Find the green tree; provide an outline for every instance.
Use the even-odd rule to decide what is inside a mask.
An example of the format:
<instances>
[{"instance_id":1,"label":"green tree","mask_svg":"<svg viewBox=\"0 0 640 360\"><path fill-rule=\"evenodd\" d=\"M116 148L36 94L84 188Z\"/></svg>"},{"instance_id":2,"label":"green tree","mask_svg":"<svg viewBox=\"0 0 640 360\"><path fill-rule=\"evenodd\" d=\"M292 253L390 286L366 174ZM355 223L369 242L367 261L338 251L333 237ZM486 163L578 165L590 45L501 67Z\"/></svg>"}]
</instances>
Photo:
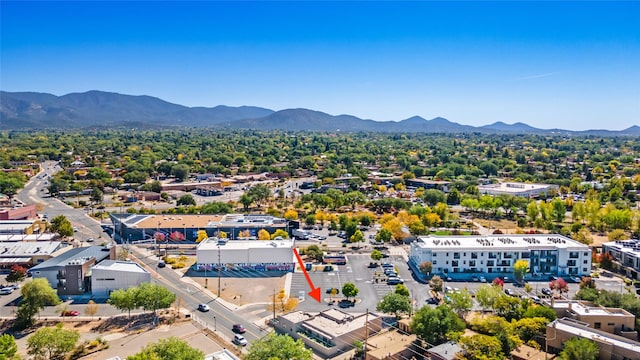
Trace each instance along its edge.
<instances>
[{"instance_id":1,"label":"green tree","mask_svg":"<svg viewBox=\"0 0 640 360\"><path fill-rule=\"evenodd\" d=\"M131 310L137 309L138 305L136 300L137 296L138 288L136 287L131 287L127 289L120 289L112 291L107 302L108 303L118 309L124 311L128 311L128 316L130 317Z\"/></svg>"},{"instance_id":2,"label":"green tree","mask_svg":"<svg viewBox=\"0 0 640 360\"><path fill-rule=\"evenodd\" d=\"M16 315L16 327L20 329L32 326L34 321L33 316L36 314L46 306L54 305L58 305L60 302L55 290L51 287L46 278L38 278L27 282L22 288L22 300L19 305Z\"/></svg>"},{"instance_id":3,"label":"green tree","mask_svg":"<svg viewBox=\"0 0 640 360\"><path fill-rule=\"evenodd\" d=\"M170 337L168 338L159 340L158 342L147 345L143 350L136 354L127 357L126 360L201 360L205 358L204 353L200 350L192 347L184 340L174 337Z\"/></svg>"},{"instance_id":4,"label":"green tree","mask_svg":"<svg viewBox=\"0 0 640 360\"><path fill-rule=\"evenodd\" d=\"M17 353L18 347L13 336L8 334L0 335L0 360L12 360Z\"/></svg>"},{"instance_id":5,"label":"green tree","mask_svg":"<svg viewBox=\"0 0 640 360\"><path fill-rule=\"evenodd\" d=\"M155 283L141 283L137 288L135 295L135 300L137 307L141 307L145 310L153 310L154 312L158 309L164 309L169 308L176 298L175 294L166 288Z\"/></svg>"},{"instance_id":6,"label":"green tree","mask_svg":"<svg viewBox=\"0 0 640 360\"><path fill-rule=\"evenodd\" d=\"M323 256L323 252L320 248L319 246L314 244L306 248L305 253L307 256L317 261L322 261Z\"/></svg>"},{"instance_id":7,"label":"green tree","mask_svg":"<svg viewBox=\"0 0 640 360\"><path fill-rule=\"evenodd\" d=\"M568 340L564 343L564 347L563 351L559 354L558 358L562 360L597 360L599 357L599 349L597 345L594 341L584 338L575 337Z\"/></svg>"},{"instance_id":8,"label":"green tree","mask_svg":"<svg viewBox=\"0 0 640 360\"><path fill-rule=\"evenodd\" d=\"M469 336L465 336L460 339L461 346L465 352L465 359L472 360L504 359L504 355L502 352L502 345L499 339L494 336L479 334Z\"/></svg>"},{"instance_id":9,"label":"green tree","mask_svg":"<svg viewBox=\"0 0 640 360\"><path fill-rule=\"evenodd\" d=\"M50 223L51 225L51 231L57 233L63 237L69 237L73 236L73 227L67 218L63 215L58 215L52 219Z\"/></svg>"},{"instance_id":10,"label":"green tree","mask_svg":"<svg viewBox=\"0 0 640 360\"><path fill-rule=\"evenodd\" d=\"M395 292L391 292L386 294L377 305L376 309L384 313L393 313L397 318L400 312L409 313L411 310L411 305L409 297L399 294Z\"/></svg>"},{"instance_id":11,"label":"green tree","mask_svg":"<svg viewBox=\"0 0 640 360\"><path fill-rule=\"evenodd\" d=\"M175 176L176 179L180 181L184 181L188 178L190 170L190 169L189 165L185 164L176 164L178 165L174 165L171 169L171 173Z\"/></svg>"},{"instance_id":12,"label":"green tree","mask_svg":"<svg viewBox=\"0 0 640 360\"><path fill-rule=\"evenodd\" d=\"M503 296L502 290L500 287L488 284L482 284L477 288L476 295L476 299L481 307L484 309L493 309L496 301L499 297Z\"/></svg>"},{"instance_id":13,"label":"green tree","mask_svg":"<svg viewBox=\"0 0 640 360\"><path fill-rule=\"evenodd\" d=\"M305 347L301 339L295 340L289 336L285 335L279 335L272 332L266 336L253 342L249 350L244 359L249 360L277 360L284 359L307 360L311 360L313 357L313 352Z\"/></svg>"},{"instance_id":14,"label":"green tree","mask_svg":"<svg viewBox=\"0 0 640 360\"><path fill-rule=\"evenodd\" d=\"M342 290L343 295L347 297L347 299L358 296L359 290L355 285L354 283L348 282L343 285Z\"/></svg>"},{"instance_id":15,"label":"green tree","mask_svg":"<svg viewBox=\"0 0 640 360\"><path fill-rule=\"evenodd\" d=\"M258 205L259 207L264 201L268 200L271 195L271 192L267 185L263 184L259 184L254 186L249 189L248 194Z\"/></svg>"},{"instance_id":16,"label":"green tree","mask_svg":"<svg viewBox=\"0 0 640 360\"><path fill-rule=\"evenodd\" d=\"M246 194L241 195L239 199L239 201L243 206L245 212L248 211L248 210L250 206L254 201L254 200L250 195L245 193Z\"/></svg>"},{"instance_id":17,"label":"green tree","mask_svg":"<svg viewBox=\"0 0 640 360\"><path fill-rule=\"evenodd\" d=\"M454 310L462 319L464 316L473 306L473 301L472 297L466 288L460 291L456 291L448 294L448 298L447 302L453 311Z\"/></svg>"},{"instance_id":18,"label":"green tree","mask_svg":"<svg viewBox=\"0 0 640 360\"><path fill-rule=\"evenodd\" d=\"M383 257L382 251L375 249L371 252L370 258L371 257L372 260L377 261L381 260Z\"/></svg>"},{"instance_id":19,"label":"green tree","mask_svg":"<svg viewBox=\"0 0 640 360\"><path fill-rule=\"evenodd\" d=\"M408 288L403 284L397 284L395 289L395 293L408 297L410 296L410 293Z\"/></svg>"},{"instance_id":20,"label":"green tree","mask_svg":"<svg viewBox=\"0 0 640 360\"><path fill-rule=\"evenodd\" d=\"M424 306L415 313L411 321L411 328L414 333L431 345L438 345L447 341L449 336L453 333L462 332L465 328L465 324L447 305L441 305L435 308Z\"/></svg>"},{"instance_id":21,"label":"green tree","mask_svg":"<svg viewBox=\"0 0 640 360\"><path fill-rule=\"evenodd\" d=\"M552 202L552 215L556 222L560 223L564 221L566 214L566 208L565 201L559 198L554 198Z\"/></svg>"},{"instance_id":22,"label":"green tree","mask_svg":"<svg viewBox=\"0 0 640 360\"><path fill-rule=\"evenodd\" d=\"M357 243L364 242L364 236L361 230L357 229L354 233L350 238L350 242L353 243Z\"/></svg>"},{"instance_id":23,"label":"green tree","mask_svg":"<svg viewBox=\"0 0 640 360\"><path fill-rule=\"evenodd\" d=\"M520 259L515 262L514 267L514 276L517 282L522 283L524 280L524 278L529 269L529 262L524 259Z\"/></svg>"},{"instance_id":24,"label":"green tree","mask_svg":"<svg viewBox=\"0 0 640 360\"><path fill-rule=\"evenodd\" d=\"M78 330L68 330L63 328L61 322L56 327L46 327L38 329L32 336L27 339L28 354L33 355L35 360L54 359L62 359L69 352L73 350L80 337Z\"/></svg>"},{"instance_id":25,"label":"green tree","mask_svg":"<svg viewBox=\"0 0 640 360\"><path fill-rule=\"evenodd\" d=\"M184 205L186 206L191 205L195 206L196 205L196 201L195 200L191 194L186 194L184 195L183 195L177 200L176 205L180 206Z\"/></svg>"},{"instance_id":26,"label":"green tree","mask_svg":"<svg viewBox=\"0 0 640 360\"><path fill-rule=\"evenodd\" d=\"M379 230L375 236L375 240L378 242L387 243L391 241L393 235L391 231L385 228L383 228Z\"/></svg>"},{"instance_id":27,"label":"green tree","mask_svg":"<svg viewBox=\"0 0 640 360\"><path fill-rule=\"evenodd\" d=\"M523 315L523 318L540 318L538 317L546 318L548 323L556 319L556 314L554 310L550 307L544 306L538 305L540 306L531 306L527 308Z\"/></svg>"}]
</instances>

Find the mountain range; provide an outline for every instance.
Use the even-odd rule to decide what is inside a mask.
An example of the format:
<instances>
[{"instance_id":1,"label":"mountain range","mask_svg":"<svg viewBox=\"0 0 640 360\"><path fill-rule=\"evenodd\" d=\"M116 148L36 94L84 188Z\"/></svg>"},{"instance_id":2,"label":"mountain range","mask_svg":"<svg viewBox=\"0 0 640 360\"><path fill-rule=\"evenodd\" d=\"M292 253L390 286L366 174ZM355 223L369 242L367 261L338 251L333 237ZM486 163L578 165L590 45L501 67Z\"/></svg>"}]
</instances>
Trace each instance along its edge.
<instances>
[{"instance_id":1,"label":"mountain range","mask_svg":"<svg viewBox=\"0 0 640 360\"><path fill-rule=\"evenodd\" d=\"M45 93L29 92L10 92L0 91L0 130L67 129L138 128L166 128L199 127L239 129L342 132L399 132L430 133L503 133L585 135L608 136L640 136L640 126L636 125L620 131L600 130L575 131L559 129L539 129L523 123L507 124L500 122L478 127L459 124L440 117L429 120L416 116L399 121L376 121L348 115L332 115L308 109L289 109L277 111L264 108L251 106L231 107L222 105L210 108L204 107L188 107L172 103L150 96L135 96L94 90L83 93L72 93L60 96Z\"/></svg>"}]
</instances>

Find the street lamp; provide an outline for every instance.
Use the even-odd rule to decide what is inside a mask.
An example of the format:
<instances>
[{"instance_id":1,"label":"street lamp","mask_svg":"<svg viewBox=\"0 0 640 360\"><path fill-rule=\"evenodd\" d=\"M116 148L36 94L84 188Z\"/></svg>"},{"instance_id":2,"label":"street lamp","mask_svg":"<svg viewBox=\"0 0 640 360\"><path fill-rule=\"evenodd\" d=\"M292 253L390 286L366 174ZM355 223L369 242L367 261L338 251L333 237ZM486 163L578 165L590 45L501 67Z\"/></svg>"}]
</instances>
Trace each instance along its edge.
<instances>
[{"instance_id":1,"label":"street lamp","mask_svg":"<svg viewBox=\"0 0 640 360\"><path fill-rule=\"evenodd\" d=\"M216 316L213 316L214 322L214 332L217 331L217 323Z\"/></svg>"}]
</instances>

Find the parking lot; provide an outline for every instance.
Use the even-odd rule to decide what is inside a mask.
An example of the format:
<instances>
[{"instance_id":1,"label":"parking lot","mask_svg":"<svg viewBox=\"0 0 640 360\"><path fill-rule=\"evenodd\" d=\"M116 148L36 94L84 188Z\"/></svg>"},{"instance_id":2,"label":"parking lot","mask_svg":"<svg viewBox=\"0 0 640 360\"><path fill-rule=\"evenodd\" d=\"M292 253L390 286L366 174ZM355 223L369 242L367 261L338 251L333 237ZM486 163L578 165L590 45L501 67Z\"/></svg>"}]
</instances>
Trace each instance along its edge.
<instances>
[{"instance_id":1,"label":"parking lot","mask_svg":"<svg viewBox=\"0 0 640 360\"><path fill-rule=\"evenodd\" d=\"M327 291L332 288L336 288L341 291L343 285L348 282L354 283L359 290L355 306L343 309L354 312L375 311L376 306L382 297L395 289L395 285L388 285L382 267L369 268L371 261L369 254L348 254L347 259L347 264L342 266L333 266L333 271L323 271L321 267L309 273L314 285L321 288L323 301L319 303L309 298L307 294L310 290L305 278L301 272L294 273L291 285L291 295L303 299L297 308L306 311L320 311L337 304L330 305L329 300L331 296ZM414 308L421 308L431 296L428 284L418 282L413 276L406 262L402 256L391 256L380 261L381 264L387 262L393 265L399 276L411 293ZM529 294L524 288L513 283L505 283L503 288L509 290L514 296L525 297L537 296L544 299L550 297L542 293L543 288L549 288L549 281L528 282L532 290ZM472 297L483 283L479 281L467 282L449 281L445 279L444 286L453 289L467 289ZM611 290L622 291L621 282L607 279L606 281L598 280L597 287ZM579 289L579 283L568 283L569 291L564 297L572 298ZM338 300L343 299L342 293L333 297ZM475 304L473 310L480 310L479 306Z\"/></svg>"}]
</instances>

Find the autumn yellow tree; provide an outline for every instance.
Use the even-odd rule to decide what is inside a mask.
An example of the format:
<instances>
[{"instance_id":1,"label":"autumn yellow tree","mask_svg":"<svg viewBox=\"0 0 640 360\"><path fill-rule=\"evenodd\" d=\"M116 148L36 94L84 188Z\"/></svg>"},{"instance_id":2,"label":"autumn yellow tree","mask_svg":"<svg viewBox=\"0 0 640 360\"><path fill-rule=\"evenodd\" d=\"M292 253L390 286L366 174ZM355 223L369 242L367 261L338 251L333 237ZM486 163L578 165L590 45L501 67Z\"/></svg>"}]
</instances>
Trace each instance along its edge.
<instances>
[{"instance_id":1,"label":"autumn yellow tree","mask_svg":"<svg viewBox=\"0 0 640 360\"><path fill-rule=\"evenodd\" d=\"M258 240L270 240L271 238L271 234L265 229L260 229L258 232Z\"/></svg>"},{"instance_id":2,"label":"autumn yellow tree","mask_svg":"<svg viewBox=\"0 0 640 360\"><path fill-rule=\"evenodd\" d=\"M280 229L278 229L271 235L271 239L275 239L277 237L281 237L285 239L287 239L289 238L289 234L284 230Z\"/></svg>"},{"instance_id":3,"label":"autumn yellow tree","mask_svg":"<svg viewBox=\"0 0 640 360\"><path fill-rule=\"evenodd\" d=\"M296 298L291 297L286 294L285 289L281 289L275 296L270 299L271 300L268 306L268 310L271 312L279 312L283 313L288 312L294 310L297 306L300 301Z\"/></svg>"},{"instance_id":4,"label":"autumn yellow tree","mask_svg":"<svg viewBox=\"0 0 640 360\"><path fill-rule=\"evenodd\" d=\"M284 218L288 220L297 220L299 217L299 215L297 211L293 209L287 209L284 214Z\"/></svg>"},{"instance_id":5,"label":"autumn yellow tree","mask_svg":"<svg viewBox=\"0 0 640 360\"><path fill-rule=\"evenodd\" d=\"M208 236L206 230L199 230L197 231L197 235L196 242L198 243L208 238Z\"/></svg>"}]
</instances>

